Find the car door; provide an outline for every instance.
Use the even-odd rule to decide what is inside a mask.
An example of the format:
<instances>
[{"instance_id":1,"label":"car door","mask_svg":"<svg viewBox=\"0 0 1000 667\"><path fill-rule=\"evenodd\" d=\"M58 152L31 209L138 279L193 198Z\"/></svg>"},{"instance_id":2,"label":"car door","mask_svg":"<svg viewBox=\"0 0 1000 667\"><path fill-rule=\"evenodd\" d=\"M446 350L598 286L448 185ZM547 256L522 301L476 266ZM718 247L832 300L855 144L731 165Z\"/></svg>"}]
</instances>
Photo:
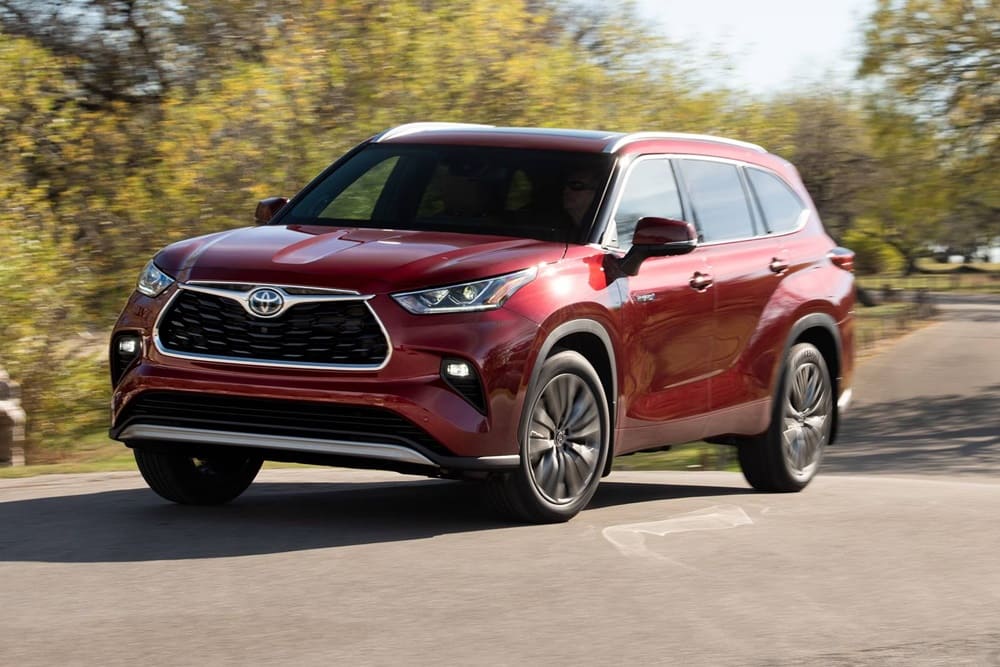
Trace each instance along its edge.
<instances>
[{"instance_id":1,"label":"car door","mask_svg":"<svg viewBox=\"0 0 1000 667\"><path fill-rule=\"evenodd\" d=\"M621 317L625 355L623 393L623 419L619 425L623 430L619 452L653 445L688 441L701 438L709 396L709 375L714 324L714 292L698 281L707 271L704 252L697 248L689 254L650 258L643 262L636 275L618 280L622 291ZM605 245L627 252L638 219L649 216L683 219L684 211L671 163L667 158L649 156L636 159L626 173L605 239Z\"/></svg>"},{"instance_id":2,"label":"car door","mask_svg":"<svg viewBox=\"0 0 1000 667\"><path fill-rule=\"evenodd\" d=\"M703 237L706 260L710 266L715 292L715 331L710 364L712 379L710 389L709 410L717 412L768 397L768 389L752 378L761 376L751 372L750 366L755 360L748 355L752 339L760 331L761 317L787 269L782 238L769 236L751 200L738 164L721 160L687 159L679 160L679 166L699 230ZM740 417L734 413L735 422L729 428L738 429ZM719 430L729 430L720 424Z\"/></svg>"}]
</instances>

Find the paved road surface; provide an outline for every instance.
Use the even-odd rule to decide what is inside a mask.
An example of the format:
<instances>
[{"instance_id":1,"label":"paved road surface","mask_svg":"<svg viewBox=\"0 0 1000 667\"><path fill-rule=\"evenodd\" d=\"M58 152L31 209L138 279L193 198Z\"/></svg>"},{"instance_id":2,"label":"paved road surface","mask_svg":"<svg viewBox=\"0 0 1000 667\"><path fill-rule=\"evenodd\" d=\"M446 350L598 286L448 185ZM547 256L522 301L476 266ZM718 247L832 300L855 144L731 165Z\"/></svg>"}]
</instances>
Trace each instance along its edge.
<instances>
[{"instance_id":1,"label":"paved road surface","mask_svg":"<svg viewBox=\"0 0 1000 667\"><path fill-rule=\"evenodd\" d=\"M843 441L830 449L823 472L959 475L1000 478L1000 296L971 297L939 295L942 320L907 336L888 349L861 360L855 382L855 404L843 427Z\"/></svg>"},{"instance_id":2,"label":"paved road surface","mask_svg":"<svg viewBox=\"0 0 1000 667\"><path fill-rule=\"evenodd\" d=\"M0 481L0 665L102 664L515 664L1000 665L1000 401L1000 307L958 307L949 311L952 318L919 331L864 362L859 376L858 405L842 444L831 451L825 471L802 495L753 494L736 473L616 473L602 484L593 506L567 525L515 527L483 517L475 486L367 472L318 469L265 471L247 494L231 506L196 510L160 502L133 473L63 476Z\"/></svg>"}]
</instances>

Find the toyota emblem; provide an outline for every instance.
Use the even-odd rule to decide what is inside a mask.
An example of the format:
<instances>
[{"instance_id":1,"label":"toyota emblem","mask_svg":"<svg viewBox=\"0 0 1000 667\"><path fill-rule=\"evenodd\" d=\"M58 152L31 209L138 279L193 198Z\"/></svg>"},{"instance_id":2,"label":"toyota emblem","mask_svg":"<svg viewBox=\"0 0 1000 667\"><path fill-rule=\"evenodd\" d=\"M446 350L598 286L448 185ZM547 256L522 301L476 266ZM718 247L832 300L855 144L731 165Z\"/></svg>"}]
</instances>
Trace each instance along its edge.
<instances>
[{"instance_id":1,"label":"toyota emblem","mask_svg":"<svg viewBox=\"0 0 1000 667\"><path fill-rule=\"evenodd\" d=\"M248 299L248 305L251 312L261 317L272 317L278 314L282 309L284 305L284 300L281 294L276 290L269 288L262 288L251 293Z\"/></svg>"}]
</instances>

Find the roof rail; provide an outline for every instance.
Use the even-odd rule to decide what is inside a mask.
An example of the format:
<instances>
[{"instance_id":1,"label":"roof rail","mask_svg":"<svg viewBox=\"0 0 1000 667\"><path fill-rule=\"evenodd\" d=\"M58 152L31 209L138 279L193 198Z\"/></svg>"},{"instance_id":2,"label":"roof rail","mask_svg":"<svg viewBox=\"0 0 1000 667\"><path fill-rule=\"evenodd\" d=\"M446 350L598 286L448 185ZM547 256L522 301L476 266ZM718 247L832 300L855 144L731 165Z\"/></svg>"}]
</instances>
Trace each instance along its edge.
<instances>
[{"instance_id":1,"label":"roof rail","mask_svg":"<svg viewBox=\"0 0 1000 667\"><path fill-rule=\"evenodd\" d=\"M608 153L614 153L624 146L634 142L649 139L672 139L706 141L736 146L767 154L766 149L756 144L712 135L669 132L636 132L616 139L606 145L603 152Z\"/></svg>"},{"instance_id":2,"label":"roof rail","mask_svg":"<svg viewBox=\"0 0 1000 667\"><path fill-rule=\"evenodd\" d=\"M375 143L418 132L425 131L444 130L467 129L478 129L494 127L493 125L476 124L468 123L440 122L415 122L401 125L400 125L385 131L375 136L373 140Z\"/></svg>"}]
</instances>

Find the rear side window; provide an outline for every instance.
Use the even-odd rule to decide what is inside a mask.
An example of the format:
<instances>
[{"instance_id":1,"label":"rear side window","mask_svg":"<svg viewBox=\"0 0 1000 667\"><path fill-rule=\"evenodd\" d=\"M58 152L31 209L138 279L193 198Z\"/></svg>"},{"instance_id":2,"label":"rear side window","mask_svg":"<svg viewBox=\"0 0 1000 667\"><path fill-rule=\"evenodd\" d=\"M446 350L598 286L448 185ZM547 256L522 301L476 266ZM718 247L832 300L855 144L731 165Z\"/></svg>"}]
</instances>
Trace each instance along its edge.
<instances>
[{"instance_id":1,"label":"rear side window","mask_svg":"<svg viewBox=\"0 0 1000 667\"><path fill-rule=\"evenodd\" d=\"M692 205L704 242L744 239L755 236L753 221L737 167L727 163L699 160L685 159L679 161L684 180L692 201Z\"/></svg>"},{"instance_id":2,"label":"rear side window","mask_svg":"<svg viewBox=\"0 0 1000 667\"><path fill-rule=\"evenodd\" d=\"M772 233L782 233L795 230L799 225L806 208L800 198L778 176L756 169L748 168L746 172L755 194L763 212L768 229Z\"/></svg>"}]
</instances>

